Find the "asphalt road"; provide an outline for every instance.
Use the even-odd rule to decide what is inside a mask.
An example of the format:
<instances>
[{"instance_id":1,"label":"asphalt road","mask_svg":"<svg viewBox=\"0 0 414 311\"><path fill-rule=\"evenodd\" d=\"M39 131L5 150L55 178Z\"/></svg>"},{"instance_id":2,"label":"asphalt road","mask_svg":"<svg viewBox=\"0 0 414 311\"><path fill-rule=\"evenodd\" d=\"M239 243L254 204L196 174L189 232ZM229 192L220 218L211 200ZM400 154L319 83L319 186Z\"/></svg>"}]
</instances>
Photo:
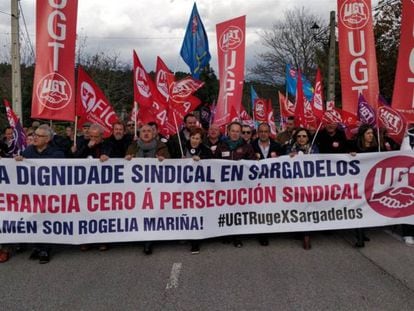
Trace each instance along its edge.
<instances>
[{"instance_id":1,"label":"asphalt road","mask_svg":"<svg viewBox=\"0 0 414 311\"><path fill-rule=\"evenodd\" d=\"M143 255L141 244L113 245L109 251L101 252L95 249L82 253L77 246L56 247L51 263L44 265L28 260L29 250L15 254L9 262L0 265L0 310L309 310L414 310L414 247L407 247L396 237L382 229L372 229L367 233L371 239L362 250L354 248L352 231L340 231L330 234L312 233L312 249L308 251L302 250L301 241L293 239L291 234L276 235L271 238L269 247L260 246L256 239L246 237L243 248L237 249L230 244L223 244L220 239L209 240L202 243L200 255L192 255L189 251L189 243L167 242L155 246L154 254L150 256Z\"/></svg>"}]
</instances>

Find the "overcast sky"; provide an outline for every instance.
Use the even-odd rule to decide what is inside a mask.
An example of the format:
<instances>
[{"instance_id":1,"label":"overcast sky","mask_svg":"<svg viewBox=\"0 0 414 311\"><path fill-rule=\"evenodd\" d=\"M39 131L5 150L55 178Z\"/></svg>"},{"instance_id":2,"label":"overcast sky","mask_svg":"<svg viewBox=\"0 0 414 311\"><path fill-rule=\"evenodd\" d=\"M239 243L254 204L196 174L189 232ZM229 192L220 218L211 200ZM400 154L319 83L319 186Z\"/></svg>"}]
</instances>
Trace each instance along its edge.
<instances>
[{"instance_id":1,"label":"overcast sky","mask_svg":"<svg viewBox=\"0 0 414 311\"><path fill-rule=\"evenodd\" d=\"M119 55L122 62L132 65L132 50L135 49L148 71L154 70L156 57L161 56L172 71L188 71L188 68L179 55L180 50L185 31L194 1L189 0L78 0L78 18L77 29L78 37L86 39L86 48L89 53L101 52ZM252 65L257 54L261 49L259 32L270 29L275 22L283 17L283 12L287 9L299 8L303 7L310 12L318 15L327 21L331 10L336 10L336 0L200 0L196 1L199 13L208 34L210 50L212 57L211 65L217 69L215 24L246 14L247 33L246 40L246 62L248 67ZM3 12L10 13L10 0L0 0L0 61L4 61L9 56L10 30L10 16ZM21 6L31 40L35 46L35 0L21 0ZM377 4L378 0L372 0L372 6Z\"/></svg>"}]
</instances>

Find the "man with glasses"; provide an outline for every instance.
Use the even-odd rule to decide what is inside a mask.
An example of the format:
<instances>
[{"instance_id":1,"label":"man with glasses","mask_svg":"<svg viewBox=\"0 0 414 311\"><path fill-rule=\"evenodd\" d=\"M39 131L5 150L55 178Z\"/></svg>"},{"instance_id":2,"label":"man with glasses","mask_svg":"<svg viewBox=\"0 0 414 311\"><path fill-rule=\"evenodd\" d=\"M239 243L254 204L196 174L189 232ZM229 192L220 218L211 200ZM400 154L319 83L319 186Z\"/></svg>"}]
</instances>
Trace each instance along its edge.
<instances>
[{"instance_id":1,"label":"man with glasses","mask_svg":"<svg viewBox=\"0 0 414 311\"><path fill-rule=\"evenodd\" d=\"M89 140L87 143L79 147L79 149L75 149L75 157L80 158L99 158L102 162L109 159L109 152L108 147L104 145L104 141L103 136L104 131L102 127L98 124L92 124L90 127L88 132Z\"/></svg>"},{"instance_id":2,"label":"man with glasses","mask_svg":"<svg viewBox=\"0 0 414 311\"><path fill-rule=\"evenodd\" d=\"M35 131L33 135L33 144L28 146L22 153L20 156L16 156L15 159L17 161L21 161L27 158L39 159L48 158L64 158L64 153L60 150L50 145L53 137L53 132L48 125L42 123ZM30 256L30 259L39 260L39 263L42 264L48 263L50 259L50 246L46 244L40 244L36 245Z\"/></svg>"},{"instance_id":3,"label":"man with glasses","mask_svg":"<svg viewBox=\"0 0 414 311\"><path fill-rule=\"evenodd\" d=\"M110 154L108 146L104 144L103 133L104 135L104 129L98 124L95 123L90 126L88 133L89 135L89 140L86 145L85 143L79 150L75 150L75 157L80 158L93 158L98 159L102 162L109 160L109 154ZM80 247L81 251L89 250L92 245L88 244L82 244ZM97 248L101 251L105 251L109 248L107 244L100 244Z\"/></svg>"},{"instance_id":4,"label":"man with glasses","mask_svg":"<svg viewBox=\"0 0 414 311\"><path fill-rule=\"evenodd\" d=\"M130 136L134 137L136 133L135 132L135 123L132 121L128 121L126 125L126 130L127 134L132 135Z\"/></svg>"},{"instance_id":5,"label":"man with glasses","mask_svg":"<svg viewBox=\"0 0 414 311\"><path fill-rule=\"evenodd\" d=\"M245 142L241 135L242 129L242 125L238 122L231 122L227 127L228 136L226 137L218 144L214 157L217 158L232 160L255 160L256 158L253 148L251 145ZM238 248L243 246L240 236L233 236L233 245Z\"/></svg>"}]
</instances>

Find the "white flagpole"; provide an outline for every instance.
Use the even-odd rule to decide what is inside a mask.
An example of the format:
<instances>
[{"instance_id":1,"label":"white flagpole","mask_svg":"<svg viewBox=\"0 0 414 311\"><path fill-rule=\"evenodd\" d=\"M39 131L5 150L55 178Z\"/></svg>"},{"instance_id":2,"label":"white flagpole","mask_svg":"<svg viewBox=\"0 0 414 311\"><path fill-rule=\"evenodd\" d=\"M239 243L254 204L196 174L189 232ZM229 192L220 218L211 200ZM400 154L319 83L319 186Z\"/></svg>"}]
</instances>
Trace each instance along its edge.
<instances>
[{"instance_id":1,"label":"white flagpole","mask_svg":"<svg viewBox=\"0 0 414 311\"><path fill-rule=\"evenodd\" d=\"M178 126L176 118L175 112L173 111L174 120L177 133L179 143L180 151L183 158L184 156L181 140L180 133L178 129Z\"/></svg>"}]
</instances>

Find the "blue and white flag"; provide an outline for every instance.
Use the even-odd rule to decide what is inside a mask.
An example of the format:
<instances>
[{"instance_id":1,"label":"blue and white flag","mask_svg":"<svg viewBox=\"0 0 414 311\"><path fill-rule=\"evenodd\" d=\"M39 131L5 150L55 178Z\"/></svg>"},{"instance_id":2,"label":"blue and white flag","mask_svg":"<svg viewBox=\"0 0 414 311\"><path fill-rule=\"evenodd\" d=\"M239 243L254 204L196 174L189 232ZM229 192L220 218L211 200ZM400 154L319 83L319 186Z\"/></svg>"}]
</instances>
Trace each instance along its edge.
<instances>
[{"instance_id":1,"label":"blue and white flag","mask_svg":"<svg viewBox=\"0 0 414 311\"><path fill-rule=\"evenodd\" d=\"M297 70L293 69L290 64L286 64L286 84L288 93L294 96L296 96L297 82ZM301 74L303 86L303 92L305 97L310 101L312 100L314 92L312 85L306 77L302 74Z\"/></svg>"},{"instance_id":2,"label":"blue and white flag","mask_svg":"<svg viewBox=\"0 0 414 311\"><path fill-rule=\"evenodd\" d=\"M196 79L199 79L201 71L204 67L208 65L211 58L209 51L208 40L207 35L197 9L195 2L193 8L188 24L183 43L181 49L180 54L184 61L190 68L192 76Z\"/></svg>"}]
</instances>

